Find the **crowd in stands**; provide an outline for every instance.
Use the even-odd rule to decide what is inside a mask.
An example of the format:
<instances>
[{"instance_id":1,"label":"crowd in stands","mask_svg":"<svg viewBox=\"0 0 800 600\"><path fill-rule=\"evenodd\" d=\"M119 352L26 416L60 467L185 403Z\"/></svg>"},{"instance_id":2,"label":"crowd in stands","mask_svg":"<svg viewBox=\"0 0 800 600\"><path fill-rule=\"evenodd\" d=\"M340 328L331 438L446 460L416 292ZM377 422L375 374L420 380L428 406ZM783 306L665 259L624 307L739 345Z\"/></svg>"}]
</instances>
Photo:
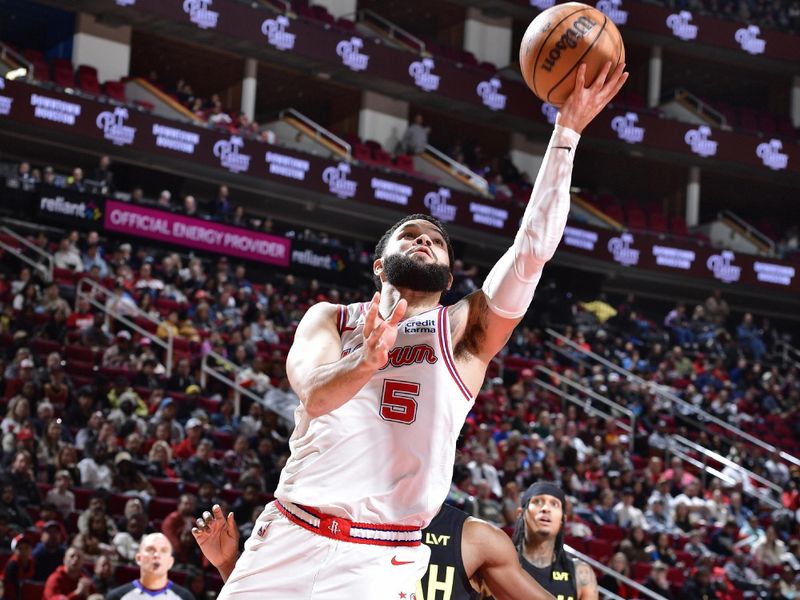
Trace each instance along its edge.
<instances>
[{"instance_id":1,"label":"crowd in stands","mask_svg":"<svg viewBox=\"0 0 800 600\"><path fill-rule=\"evenodd\" d=\"M273 492L288 452L292 408L298 403L285 375L284 362L295 326L309 305L321 301L347 303L367 298L368 291L331 287L278 271L255 280L248 265L231 263L224 255L210 260L152 246L70 232L57 239L39 231L32 242L55 255L56 281L44 281L36 270L4 258L0 272L0 382L3 477L0 492L0 556L5 562L5 598L16 600L24 586L42 590L46 598L69 589L82 598L136 576L131 553L144 532L162 530L176 547L177 578L203 598L222 583L203 561L190 533L193 519L216 502L234 512L244 538L250 533L256 516ZM449 502L507 529L514 525L521 489L543 477L563 485L570 497L567 543L669 597L737 599L743 596L795 599L800 571L800 468L756 446L732 440L727 432L693 414L692 406L746 430L794 456L800 455L800 380L785 335L764 319L733 313L721 292L690 308L680 303L658 315L631 296L614 300L601 296L578 303L557 286L542 284L531 314L495 361L463 431ZM780 495L734 468L720 466L725 482L703 473L669 452L669 438L677 432L782 487ZM636 419L604 420L585 406L567 404L535 383L543 378L557 389L571 381L632 411ZM201 375L204 356L216 372L248 389L259 401L243 395L239 415L228 387ZM476 288L478 271L458 263L452 300ZM109 287L109 295L76 297L77 270ZM589 350L633 373L628 377L582 360L580 350ZM151 338L104 315L98 305L126 314L152 334ZM231 203L222 185L211 218L226 220ZM635 597L635 591L607 578L603 583L624 598ZM171 372L159 340L171 340L176 348ZM545 326L557 327L565 338L548 347ZM671 388L678 399L657 392L661 386ZM161 322L148 326L142 312ZM541 375L540 365L557 375ZM113 187L113 177L99 177Z\"/></svg>"}]
</instances>

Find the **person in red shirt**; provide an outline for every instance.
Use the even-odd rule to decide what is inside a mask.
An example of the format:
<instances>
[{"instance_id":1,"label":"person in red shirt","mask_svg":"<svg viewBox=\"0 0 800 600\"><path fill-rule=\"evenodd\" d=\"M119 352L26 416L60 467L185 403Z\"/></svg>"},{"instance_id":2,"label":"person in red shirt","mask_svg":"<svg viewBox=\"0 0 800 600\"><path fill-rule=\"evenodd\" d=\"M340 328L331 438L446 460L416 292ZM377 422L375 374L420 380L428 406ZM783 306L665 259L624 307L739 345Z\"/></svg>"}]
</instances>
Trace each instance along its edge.
<instances>
[{"instance_id":1,"label":"person in red shirt","mask_svg":"<svg viewBox=\"0 0 800 600\"><path fill-rule=\"evenodd\" d=\"M56 569L48 578L45 584L42 600L53 600L57 598L69 600L76 600L85 598L94 592L92 580L81 573L84 561L83 552L71 546L65 553L63 564Z\"/></svg>"},{"instance_id":2,"label":"person in red shirt","mask_svg":"<svg viewBox=\"0 0 800 600\"><path fill-rule=\"evenodd\" d=\"M186 435L185 439L178 444L173 446L173 454L175 458L187 460L196 454L198 444L202 438L203 430L203 424L198 418L190 418L187 422L185 427Z\"/></svg>"},{"instance_id":3,"label":"person in red shirt","mask_svg":"<svg viewBox=\"0 0 800 600\"><path fill-rule=\"evenodd\" d=\"M78 309L69 316L66 323L68 328L72 330L82 331L92 326L94 322L94 316L89 301L85 298L81 298L78 302Z\"/></svg>"},{"instance_id":4,"label":"person in red shirt","mask_svg":"<svg viewBox=\"0 0 800 600\"><path fill-rule=\"evenodd\" d=\"M168 515L162 523L162 533L164 533L174 548L179 548L181 545L180 539L184 531L190 531L194 525L194 515L196 508L196 501L194 496L190 494L183 494L180 498L177 509Z\"/></svg>"},{"instance_id":5,"label":"person in red shirt","mask_svg":"<svg viewBox=\"0 0 800 600\"><path fill-rule=\"evenodd\" d=\"M27 579L33 579L35 572L35 565L31 556L32 546L31 541L22 534L18 534L12 541L11 546L13 554L5 565L3 577L4 591L3 600L17 600L20 582Z\"/></svg>"}]
</instances>

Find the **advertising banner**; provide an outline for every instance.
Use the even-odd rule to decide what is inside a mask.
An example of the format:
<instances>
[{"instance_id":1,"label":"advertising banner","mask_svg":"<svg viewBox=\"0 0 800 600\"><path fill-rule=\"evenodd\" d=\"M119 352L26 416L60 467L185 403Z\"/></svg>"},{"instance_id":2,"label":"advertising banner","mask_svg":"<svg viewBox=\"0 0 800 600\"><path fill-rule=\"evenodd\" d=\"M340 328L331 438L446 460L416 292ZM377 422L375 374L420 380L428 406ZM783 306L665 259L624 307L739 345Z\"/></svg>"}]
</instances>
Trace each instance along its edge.
<instances>
[{"instance_id":1,"label":"advertising banner","mask_svg":"<svg viewBox=\"0 0 800 600\"><path fill-rule=\"evenodd\" d=\"M103 201L101 197L91 195L52 186L39 185L34 208L34 217L39 220L58 223L63 226L82 229L98 227L102 224L103 212Z\"/></svg>"},{"instance_id":2,"label":"advertising banner","mask_svg":"<svg viewBox=\"0 0 800 600\"><path fill-rule=\"evenodd\" d=\"M291 245L288 239L249 230L241 229L218 223L157 210L132 204L109 200L105 204L105 217L104 226L106 230L147 238L204 251L285 267L289 266Z\"/></svg>"}]
</instances>

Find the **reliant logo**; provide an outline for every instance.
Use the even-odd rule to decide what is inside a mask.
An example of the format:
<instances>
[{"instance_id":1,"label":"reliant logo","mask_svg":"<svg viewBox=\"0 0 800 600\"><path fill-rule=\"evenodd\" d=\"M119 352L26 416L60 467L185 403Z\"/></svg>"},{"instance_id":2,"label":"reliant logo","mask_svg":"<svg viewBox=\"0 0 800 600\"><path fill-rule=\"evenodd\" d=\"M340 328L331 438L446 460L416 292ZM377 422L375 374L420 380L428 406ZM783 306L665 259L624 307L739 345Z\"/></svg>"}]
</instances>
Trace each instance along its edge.
<instances>
[{"instance_id":1,"label":"reliant logo","mask_svg":"<svg viewBox=\"0 0 800 600\"><path fill-rule=\"evenodd\" d=\"M495 111L502 110L506 107L507 96L499 92L502 85L501 81L497 78L492 78L488 81L483 81L479 83L476 89L477 93L482 100L484 105Z\"/></svg>"},{"instance_id":2,"label":"reliant logo","mask_svg":"<svg viewBox=\"0 0 800 600\"><path fill-rule=\"evenodd\" d=\"M155 123L152 127L152 133L155 138L156 146L190 155L194 154L196 147L200 140L199 134Z\"/></svg>"},{"instance_id":3,"label":"reliant logo","mask_svg":"<svg viewBox=\"0 0 800 600\"><path fill-rule=\"evenodd\" d=\"M427 193L424 198L424 204L432 216L444 222L451 222L455 220L457 210L456 206L448 204L448 200L452 197L450 188L440 187L438 191L432 191Z\"/></svg>"},{"instance_id":4,"label":"reliant logo","mask_svg":"<svg viewBox=\"0 0 800 600\"><path fill-rule=\"evenodd\" d=\"M30 100L31 104L34 108L34 117L68 125L74 125L76 117L80 116L81 110L81 105L37 94L32 94Z\"/></svg>"},{"instance_id":5,"label":"reliant logo","mask_svg":"<svg viewBox=\"0 0 800 600\"><path fill-rule=\"evenodd\" d=\"M530 0L530 5L541 10L545 10L554 6L555 4L555 0Z\"/></svg>"},{"instance_id":6,"label":"reliant logo","mask_svg":"<svg viewBox=\"0 0 800 600\"><path fill-rule=\"evenodd\" d=\"M498 229L503 229L509 214L506 210L474 202L470 202L470 210L472 214L472 219L474 223L483 225Z\"/></svg>"},{"instance_id":7,"label":"reliant logo","mask_svg":"<svg viewBox=\"0 0 800 600\"><path fill-rule=\"evenodd\" d=\"M731 264L735 259L735 253L726 250L717 255L710 256L707 260L707 268L712 272L714 277L719 280L728 283L736 282L740 279L741 271L741 267Z\"/></svg>"},{"instance_id":8,"label":"reliant logo","mask_svg":"<svg viewBox=\"0 0 800 600\"><path fill-rule=\"evenodd\" d=\"M611 238L607 245L609 251L612 255L614 260L624 266L634 266L638 264L640 251L630 246L634 243L633 235L629 233L624 233L617 237Z\"/></svg>"},{"instance_id":9,"label":"reliant logo","mask_svg":"<svg viewBox=\"0 0 800 600\"><path fill-rule=\"evenodd\" d=\"M703 157L713 156L717 153L718 142L710 139L711 131L710 127L703 125L695 129L691 129L687 131L684 137L685 141L691 148L692 152Z\"/></svg>"},{"instance_id":10,"label":"reliant logo","mask_svg":"<svg viewBox=\"0 0 800 600\"><path fill-rule=\"evenodd\" d=\"M621 26L627 24L628 12L622 9L622 0L599 0L596 4L596 8L606 15L617 25Z\"/></svg>"},{"instance_id":11,"label":"reliant logo","mask_svg":"<svg viewBox=\"0 0 800 600\"><path fill-rule=\"evenodd\" d=\"M790 266L759 262L754 262L754 268L758 281L766 282L784 286L789 286L796 273L795 268Z\"/></svg>"},{"instance_id":12,"label":"reliant logo","mask_svg":"<svg viewBox=\"0 0 800 600\"><path fill-rule=\"evenodd\" d=\"M589 251L593 251L598 240L598 234L592 231L570 226L566 226L564 233L564 243L567 245Z\"/></svg>"},{"instance_id":13,"label":"reliant logo","mask_svg":"<svg viewBox=\"0 0 800 600\"><path fill-rule=\"evenodd\" d=\"M407 185L399 184L395 182L373 177L371 183L375 200L406 206L413 192L413 188Z\"/></svg>"},{"instance_id":14,"label":"reliant logo","mask_svg":"<svg viewBox=\"0 0 800 600\"><path fill-rule=\"evenodd\" d=\"M551 104L544 102L541 109L542 113L550 124L555 124L556 119L559 111L556 107Z\"/></svg>"},{"instance_id":15,"label":"reliant logo","mask_svg":"<svg viewBox=\"0 0 800 600\"><path fill-rule=\"evenodd\" d=\"M611 127L617 134L620 139L630 143L642 143L645 133L645 129L636 125L638 121L638 115L632 112L628 112L623 116L614 117L611 122Z\"/></svg>"},{"instance_id":16,"label":"reliant logo","mask_svg":"<svg viewBox=\"0 0 800 600\"><path fill-rule=\"evenodd\" d=\"M99 114L96 119L96 125L99 129L103 130L104 138L116 145L130 145L134 140L136 129L132 127L125 125L125 121L129 116L128 110L123 107L117 107L112 111L104 111Z\"/></svg>"},{"instance_id":17,"label":"reliant logo","mask_svg":"<svg viewBox=\"0 0 800 600\"><path fill-rule=\"evenodd\" d=\"M756 55L763 54L765 51L766 41L757 37L760 35L760 28L755 25L749 25L748 27L738 29L734 35L735 41L738 42L743 50L751 54Z\"/></svg>"},{"instance_id":18,"label":"reliant logo","mask_svg":"<svg viewBox=\"0 0 800 600\"><path fill-rule=\"evenodd\" d=\"M183 9L190 17L190 21L202 29L216 28L220 13L208 9L208 7L213 4L213 0L184 0Z\"/></svg>"},{"instance_id":19,"label":"reliant logo","mask_svg":"<svg viewBox=\"0 0 800 600\"><path fill-rule=\"evenodd\" d=\"M267 19L262 24L261 31L267 38L268 43L277 49L283 51L292 50L295 44L296 38L295 34L287 32L286 29L290 24L290 20L285 16L281 15L273 19Z\"/></svg>"},{"instance_id":20,"label":"reliant logo","mask_svg":"<svg viewBox=\"0 0 800 600\"><path fill-rule=\"evenodd\" d=\"M335 166L328 167L323 171L322 178L324 183L328 184L330 192L331 193L341 198L351 198L355 196L357 189L357 182L347 179L347 176L352 172L349 164L343 162Z\"/></svg>"},{"instance_id":21,"label":"reliant logo","mask_svg":"<svg viewBox=\"0 0 800 600\"><path fill-rule=\"evenodd\" d=\"M695 252L678 248L654 245L652 251L657 265L685 270L690 269L696 257Z\"/></svg>"},{"instance_id":22,"label":"reliant logo","mask_svg":"<svg viewBox=\"0 0 800 600\"><path fill-rule=\"evenodd\" d=\"M13 101L13 98L8 97L0 95L0 116L9 115ZM5 90L5 79L0 76L0 90Z\"/></svg>"},{"instance_id":23,"label":"reliant logo","mask_svg":"<svg viewBox=\"0 0 800 600\"><path fill-rule=\"evenodd\" d=\"M269 173L301 181L305 180L306 175L310 168L309 161L300 159L275 152L268 151L265 155L265 160L269 168Z\"/></svg>"},{"instance_id":24,"label":"reliant logo","mask_svg":"<svg viewBox=\"0 0 800 600\"><path fill-rule=\"evenodd\" d=\"M362 71L368 69L369 56L360 52L365 44L362 39L357 37L353 37L349 40L343 40L338 43L336 47L336 54L341 57L343 64L353 71Z\"/></svg>"},{"instance_id":25,"label":"reliant logo","mask_svg":"<svg viewBox=\"0 0 800 600\"><path fill-rule=\"evenodd\" d=\"M430 73L436 67L432 58L425 58L420 61L415 61L410 64L408 70L409 74L414 80L416 85L423 90L427 92L434 91L438 89L440 81L440 76Z\"/></svg>"},{"instance_id":26,"label":"reliant logo","mask_svg":"<svg viewBox=\"0 0 800 600\"><path fill-rule=\"evenodd\" d=\"M756 155L761 158L764 165L774 170L781 170L786 169L788 162L788 155L780 152L782 148L782 142L777 139L772 139L768 142L765 142L758 145L756 151Z\"/></svg>"},{"instance_id":27,"label":"reliant logo","mask_svg":"<svg viewBox=\"0 0 800 600\"><path fill-rule=\"evenodd\" d=\"M342 272L345 268L345 263L338 256L330 254L318 254L309 248L304 250L293 250L291 256L293 262L303 265L330 271L335 271Z\"/></svg>"},{"instance_id":28,"label":"reliant logo","mask_svg":"<svg viewBox=\"0 0 800 600\"><path fill-rule=\"evenodd\" d=\"M691 12L687 11L682 11L669 15L666 20L666 24L672 31L674 36L684 40L692 40L696 39L698 31L698 27L689 23L693 18Z\"/></svg>"},{"instance_id":29,"label":"reliant logo","mask_svg":"<svg viewBox=\"0 0 800 600\"><path fill-rule=\"evenodd\" d=\"M43 197L40 200L40 211L87 220L99 220L102 215L100 209L92 202L74 202L68 201L62 196L56 196L55 198Z\"/></svg>"},{"instance_id":30,"label":"reliant logo","mask_svg":"<svg viewBox=\"0 0 800 600\"><path fill-rule=\"evenodd\" d=\"M220 140L215 143L213 149L213 154L220 159L221 166L234 173L246 172L249 168L251 156L239 153L239 149L243 147L244 143L241 137L237 136L231 136L230 140Z\"/></svg>"}]
</instances>

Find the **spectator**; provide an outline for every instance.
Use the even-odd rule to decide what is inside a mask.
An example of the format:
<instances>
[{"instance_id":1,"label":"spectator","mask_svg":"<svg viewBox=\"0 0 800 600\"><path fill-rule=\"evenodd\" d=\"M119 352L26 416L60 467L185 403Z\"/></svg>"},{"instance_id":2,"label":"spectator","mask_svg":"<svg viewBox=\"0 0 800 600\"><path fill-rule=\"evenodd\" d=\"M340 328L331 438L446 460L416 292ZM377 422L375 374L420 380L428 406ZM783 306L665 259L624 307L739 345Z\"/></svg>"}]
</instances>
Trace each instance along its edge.
<instances>
[{"instance_id":1,"label":"spectator","mask_svg":"<svg viewBox=\"0 0 800 600\"><path fill-rule=\"evenodd\" d=\"M80 471L82 486L95 490L100 489L111 490L113 486L114 470L109 464L108 448L104 443L97 441L87 445L85 449L86 457L77 464Z\"/></svg>"},{"instance_id":2,"label":"spectator","mask_svg":"<svg viewBox=\"0 0 800 600\"><path fill-rule=\"evenodd\" d=\"M622 500L614 506L613 511L616 517L617 524L621 527L627 529L634 527L640 527L642 528L646 526L646 521L641 510L637 508L633 505L634 496L632 487L626 487L622 493Z\"/></svg>"},{"instance_id":3,"label":"spectator","mask_svg":"<svg viewBox=\"0 0 800 600\"><path fill-rule=\"evenodd\" d=\"M721 290L715 289L712 294L705 300L704 307L707 318L718 327L724 327L727 319L730 313L730 309L724 298L722 297Z\"/></svg>"},{"instance_id":4,"label":"spectator","mask_svg":"<svg viewBox=\"0 0 800 600\"><path fill-rule=\"evenodd\" d=\"M60 470L55 475L55 485L47 494L45 501L54 504L65 520L75 509L75 497L70 488L72 484L72 479L69 472L65 470Z\"/></svg>"},{"instance_id":5,"label":"spectator","mask_svg":"<svg viewBox=\"0 0 800 600\"><path fill-rule=\"evenodd\" d=\"M63 238L59 244L59 249L53 254L54 264L55 268L66 269L76 272L82 272L85 270L80 253L76 247L70 242L69 238Z\"/></svg>"},{"instance_id":6,"label":"spectator","mask_svg":"<svg viewBox=\"0 0 800 600\"><path fill-rule=\"evenodd\" d=\"M472 480L472 484L476 486L485 481L489 487L489 491L497 497L502 497L502 490L498 473L495 467L488 462L488 455L486 449L479 447L473 451L474 458L467 466L471 472Z\"/></svg>"},{"instance_id":7,"label":"spectator","mask_svg":"<svg viewBox=\"0 0 800 600\"><path fill-rule=\"evenodd\" d=\"M80 192L86 192L86 186L84 181L83 170L77 167L73 169L72 174L67 180L67 188L73 190Z\"/></svg>"},{"instance_id":8,"label":"spectator","mask_svg":"<svg viewBox=\"0 0 800 600\"><path fill-rule=\"evenodd\" d=\"M770 567L777 567L783 564L787 550L785 543L777 537L776 529L774 525L769 525L765 532L765 536L754 543L751 548L751 553L758 562Z\"/></svg>"},{"instance_id":9,"label":"spectator","mask_svg":"<svg viewBox=\"0 0 800 600\"><path fill-rule=\"evenodd\" d=\"M120 330L117 334L112 344L103 352L102 363L104 367L131 369L135 368L136 363L136 359L132 342L132 336L130 332L126 330Z\"/></svg>"},{"instance_id":10,"label":"spectator","mask_svg":"<svg viewBox=\"0 0 800 600\"><path fill-rule=\"evenodd\" d=\"M113 194L115 190L114 175L111 169L111 161L109 155L101 155L98 165L94 172L92 179L101 184L101 188L100 193L105 194Z\"/></svg>"},{"instance_id":11,"label":"spectator","mask_svg":"<svg viewBox=\"0 0 800 600\"><path fill-rule=\"evenodd\" d=\"M71 314L71 310L66 300L61 297L59 285L54 282L45 287L44 296L42 300L42 308L48 313L52 314L56 312L61 311L65 313L67 317Z\"/></svg>"},{"instance_id":12,"label":"spectator","mask_svg":"<svg viewBox=\"0 0 800 600\"><path fill-rule=\"evenodd\" d=\"M229 197L229 189L225 184L219 186L216 200L215 200L213 208L214 215L217 220L226 222L230 221L233 215L233 206Z\"/></svg>"},{"instance_id":13,"label":"spectator","mask_svg":"<svg viewBox=\"0 0 800 600\"><path fill-rule=\"evenodd\" d=\"M430 128L424 125L424 120L421 114L415 114L413 121L408 127L400 143L401 152L408 154L415 155L423 153L428 143L428 137L430 132Z\"/></svg>"},{"instance_id":14,"label":"spectator","mask_svg":"<svg viewBox=\"0 0 800 600\"><path fill-rule=\"evenodd\" d=\"M677 600L671 589L667 576L668 569L667 565L660 561L656 561L652 565L650 574L644 584L647 588L668 600Z\"/></svg>"},{"instance_id":15,"label":"spectator","mask_svg":"<svg viewBox=\"0 0 800 600\"><path fill-rule=\"evenodd\" d=\"M21 586L20 584L25 580L33 579L35 575L35 565L32 556L32 546L31 541L23 534L21 533L15 536L11 544L11 549L13 553L4 567L2 584L3 582L4 600L18 600Z\"/></svg>"},{"instance_id":16,"label":"spectator","mask_svg":"<svg viewBox=\"0 0 800 600\"><path fill-rule=\"evenodd\" d=\"M633 590L629 591L626 585L621 581L607 572L599 581L599 586L623 598L628 598ZM612 570L626 577L630 577L630 570L627 557L621 552L617 552L612 557L608 565Z\"/></svg>"},{"instance_id":17,"label":"spectator","mask_svg":"<svg viewBox=\"0 0 800 600\"><path fill-rule=\"evenodd\" d=\"M0 514L12 528L21 531L34 524L27 512L17 500L14 486L11 484L3 484L0 490Z\"/></svg>"},{"instance_id":18,"label":"spectator","mask_svg":"<svg viewBox=\"0 0 800 600\"><path fill-rule=\"evenodd\" d=\"M695 571L694 576L686 580L681 590L680 595L681 600L721 600L715 586L712 584L710 570L704 566L699 566Z\"/></svg>"},{"instance_id":19,"label":"spectator","mask_svg":"<svg viewBox=\"0 0 800 600\"><path fill-rule=\"evenodd\" d=\"M136 467L130 453L123 451L116 454L114 461L116 473L113 482L113 488L115 492L130 496L140 497L146 504L156 493L154 488L140 471Z\"/></svg>"},{"instance_id":20,"label":"spectator","mask_svg":"<svg viewBox=\"0 0 800 600\"><path fill-rule=\"evenodd\" d=\"M738 551L733 554L733 561L728 561L725 565L725 573L727 577L735 587L743 591L756 592L765 584L748 564L748 559L747 555Z\"/></svg>"},{"instance_id":21,"label":"spectator","mask_svg":"<svg viewBox=\"0 0 800 600\"><path fill-rule=\"evenodd\" d=\"M190 217L198 217L197 205L194 196L188 195L184 197L183 208L183 214Z\"/></svg>"},{"instance_id":22,"label":"spectator","mask_svg":"<svg viewBox=\"0 0 800 600\"><path fill-rule=\"evenodd\" d=\"M101 555L95 561L92 579L91 579L94 589L97 594L102 594L104 598L109 591L115 586L114 567L111 556Z\"/></svg>"},{"instance_id":23,"label":"spectator","mask_svg":"<svg viewBox=\"0 0 800 600\"><path fill-rule=\"evenodd\" d=\"M15 453L10 472L2 479L14 487L16 497L21 506L37 506L41 501L41 497L36 482L31 454L25 450L20 450Z\"/></svg>"},{"instance_id":24,"label":"spectator","mask_svg":"<svg viewBox=\"0 0 800 600\"><path fill-rule=\"evenodd\" d=\"M186 435L183 441L176 445L173 449L173 456L178 459L187 460L196 454L199 442L201 441L203 433L203 424L199 419L191 418L187 422L185 427Z\"/></svg>"},{"instance_id":25,"label":"spectator","mask_svg":"<svg viewBox=\"0 0 800 600\"><path fill-rule=\"evenodd\" d=\"M172 461L172 450L167 442L158 440L154 443L148 455L148 463L147 472L151 477L155 477L169 479L178 479L178 473Z\"/></svg>"},{"instance_id":26,"label":"spectator","mask_svg":"<svg viewBox=\"0 0 800 600\"><path fill-rule=\"evenodd\" d=\"M649 548L651 555L651 560L656 561L660 561L673 568L678 563L677 557L672 547L671 539L669 534L665 532L656 534L655 541Z\"/></svg>"},{"instance_id":27,"label":"spectator","mask_svg":"<svg viewBox=\"0 0 800 600\"><path fill-rule=\"evenodd\" d=\"M180 496L178 507L163 520L161 530L169 541L174 540L179 546L181 537L184 532L190 532L194 524L194 516L196 508L196 500L194 496L190 494L184 494Z\"/></svg>"},{"instance_id":28,"label":"spectator","mask_svg":"<svg viewBox=\"0 0 800 600\"><path fill-rule=\"evenodd\" d=\"M188 358L181 358L178 361L173 374L167 382L167 389L171 391L175 391L183 393L188 386L197 384L198 383L195 378L191 373L191 364Z\"/></svg>"},{"instance_id":29,"label":"spectator","mask_svg":"<svg viewBox=\"0 0 800 600\"><path fill-rule=\"evenodd\" d=\"M56 521L49 521L44 524L40 541L33 550L32 555L35 566L35 574L34 579L38 581L45 581L64 561L66 549L63 545L63 531L61 525Z\"/></svg>"},{"instance_id":30,"label":"spectator","mask_svg":"<svg viewBox=\"0 0 800 600\"><path fill-rule=\"evenodd\" d=\"M222 467L216 460L212 459L213 444L210 440L204 439L199 442L196 453L184 464L182 471L183 478L190 481L200 482L206 480L212 481L219 490L224 486L224 475Z\"/></svg>"},{"instance_id":31,"label":"spectator","mask_svg":"<svg viewBox=\"0 0 800 600\"><path fill-rule=\"evenodd\" d=\"M64 598L68 600L74 600L87 597L95 591L91 578L84 576L82 572L84 561L83 553L78 549L73 547L68 549L64 556L63 563L47 578L43 594L43 600L60 600Z\"/></svg>"},{"instance_id":32,"label":"spectator","mask_svg":"<svg viewBox=\"0 0 800 600\"><path fill-rule=\"evenodd\" d=\"M143 513L137 513L132 515L127 519L125 530L117 533L112 539L112 543L119 557L124 561L131 563L135 561L135 557L146 529L147 519Z\"/></svg>"},{"instance_id":33,"label":"spectator","mask_svg":"<svg viewBox=\"0 0 800 600\"><path fill-rule=\"evenodd\" d=\"M295 409L300 405L300 401L295 392L291 389L288 377L282 376L278 387L270 389L267 393L264 399L265 407L281 417L284 422L293 426Z\"/></svg>"},{"instance_id":34,"label":"spectator","mask_svg":"<svg viewBox=\"0 0 800 600\"><path fill-rule=\"evenodd\" d=\"M709 546L710 550L716 554L726 557L731 557L734 553L734 547L738 537L738 527L735 520L728 520L725 524L723 528L714 533L711 538Z\"/></svg>"},{"instance_id":35,"label":"spectator","mask_svg":"<svg viewBox=\"0 0 800 600\"><path fill-rule=\"evenodd\" d=\"M492 498L491 488L487 480L481 480L476 486L476 516L499 527L505 526L505 520L503 516L501 504Z\"/></svg>"},{"instance_id":36,"label":"spectator","mask_svg":"<svg viewBox=\"0 0 800 600\"><path fill-rule=\"evenodd\" d=\"M689 553L696 557L701 557L710 555L712 553L703 541L704 535L704 530L700 528L696 528L691 531L689 536L689 540L684 547L684 551Z\"/></svg>"},{"instance_id":37,"label":"spectator","mask_svg":"<svg viewBox=\"0 0 800 600\"><path fill-rule=\"evenodd\" d=\"M595 506L594 510L595 520L600 524L606 524L617 525L617 517L614 508L614 495L612 491L606 488L601 494L600 499L600 503Z\"/></svg>"}]
</instances>

